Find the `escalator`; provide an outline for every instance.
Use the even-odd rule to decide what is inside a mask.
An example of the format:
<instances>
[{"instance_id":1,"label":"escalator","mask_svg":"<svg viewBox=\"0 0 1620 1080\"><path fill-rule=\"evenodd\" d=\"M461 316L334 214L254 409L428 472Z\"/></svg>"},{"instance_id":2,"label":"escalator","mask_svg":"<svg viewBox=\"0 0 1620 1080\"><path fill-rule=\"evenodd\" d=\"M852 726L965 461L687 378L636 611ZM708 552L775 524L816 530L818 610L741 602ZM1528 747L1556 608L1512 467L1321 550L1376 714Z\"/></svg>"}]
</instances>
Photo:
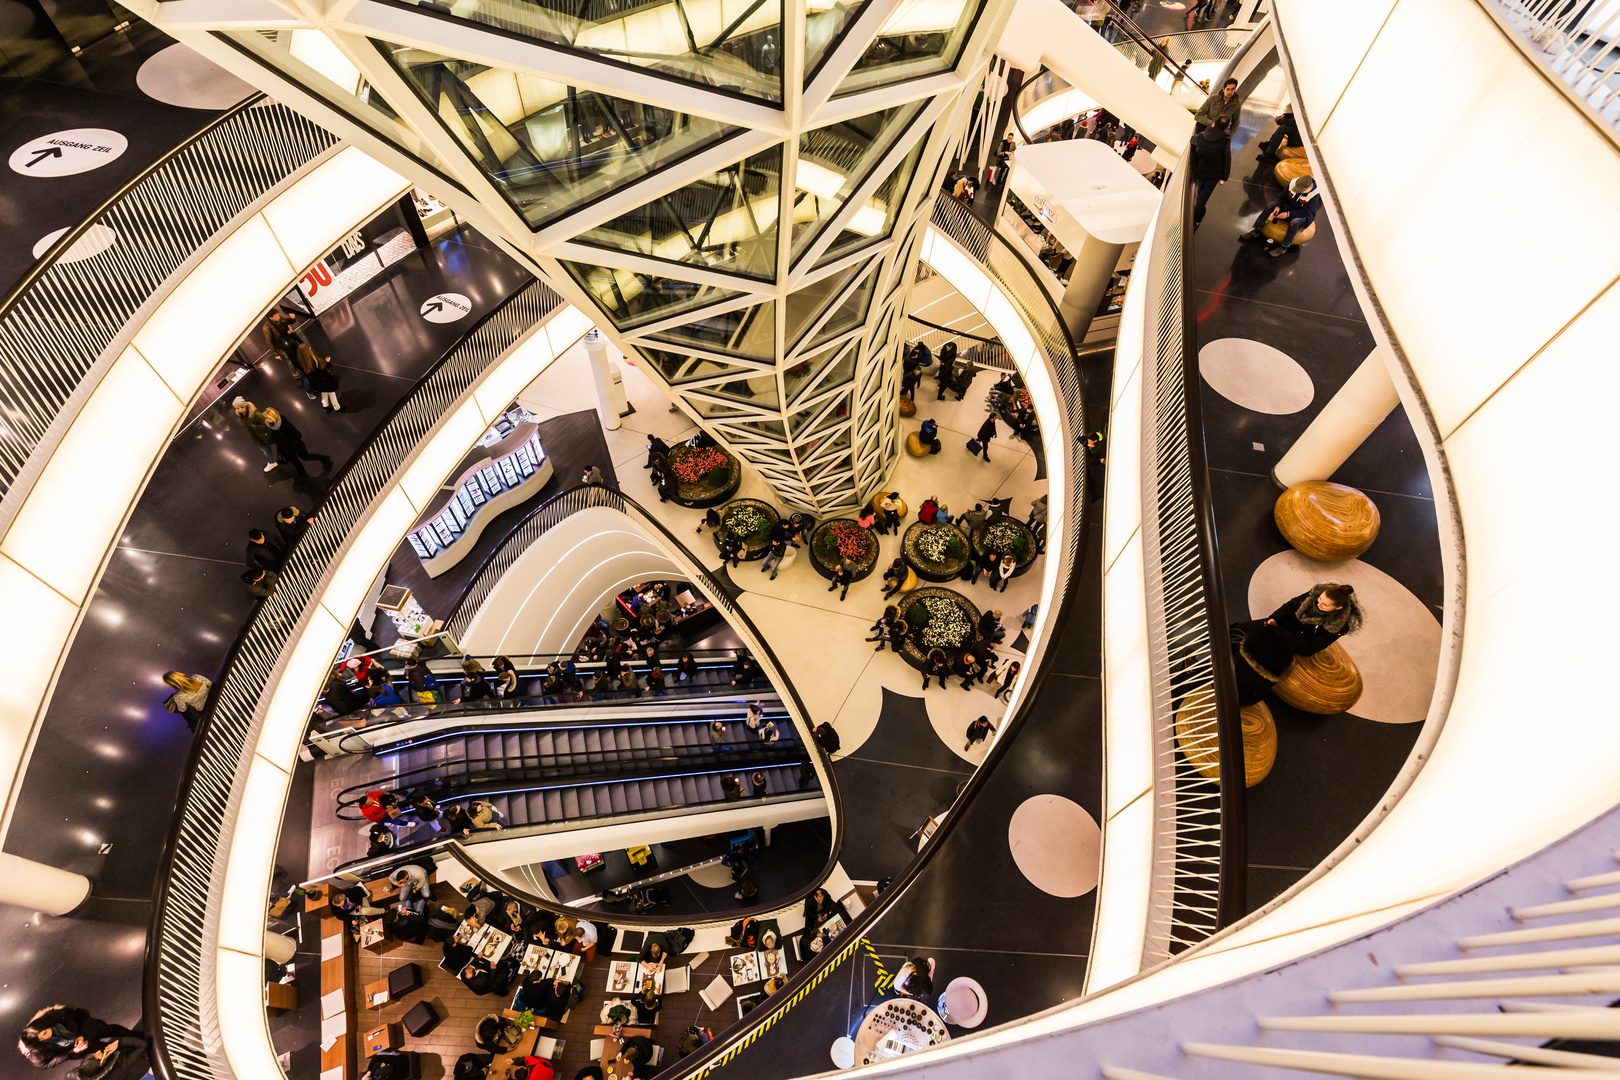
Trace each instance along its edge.
<instances>
[{"instance_id":1,"label":"escalator","mask_svg":"<svg viewBox=\"0 0 1620 1080\"><path fill-rule=\"evenodd\" d=\"M757 803L822 798L810 756L783 710L767 706L764 718L774 724L778 739L764 743L746 726L738 709L717 717L714 711L668 706L665 718L512 725L441 733L364 759L348 758L343 777L349 784L336 794L334 818L339 822L362 822L358 803L370 791L391 792L406 800L427 793L442 809L476 800L491 803L508 830L593 824L615 817L683 812L735 802ZM400 829L402 847L439 840L439 834L406 825ZM362 857L364 828L344 828L354 839L343 844L345 864ZM728 799L722 782L729 775L741 783L741 794ZM754 795L753 774L763 777L763 793ZM711 734L711 724L718 720L725 730L722 738Z\"/></svg>"}]
</instances>

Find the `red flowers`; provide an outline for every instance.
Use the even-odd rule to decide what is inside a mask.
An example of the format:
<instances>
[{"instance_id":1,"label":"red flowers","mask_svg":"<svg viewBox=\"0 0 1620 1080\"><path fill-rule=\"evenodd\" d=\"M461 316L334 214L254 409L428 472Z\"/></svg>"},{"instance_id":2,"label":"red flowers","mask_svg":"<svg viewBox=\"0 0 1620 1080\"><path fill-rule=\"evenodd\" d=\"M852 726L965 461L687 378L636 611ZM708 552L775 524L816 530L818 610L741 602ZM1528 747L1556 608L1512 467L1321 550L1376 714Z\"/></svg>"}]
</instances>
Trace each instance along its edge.
<instances>
[{"instance_id":1,"label":"red flowers","mask_svg":"<svg viewBox=\"0 0 1620 1080\"><path fill-rule=\"evenodd\" d=\"M710 471L729 467L730 459L724 452L716 448L707 447L699 449L684 448L679 454L672 453L670 463L678 479L682 482L690 484L701 482Z\"/></svg>"},{"instance_id":2,"label":"red flowers","mask_svg":"<svg viewBox=\"0 0 1620 1080\"><path fill-rule=\"evenodd\" d=\"M854 524L843 521L828 522L827 529L828 533L834 540L840 553L845 557L853 559L863 559L869 554L872 539L868 533Z\"/></svg>"}]
</instances>

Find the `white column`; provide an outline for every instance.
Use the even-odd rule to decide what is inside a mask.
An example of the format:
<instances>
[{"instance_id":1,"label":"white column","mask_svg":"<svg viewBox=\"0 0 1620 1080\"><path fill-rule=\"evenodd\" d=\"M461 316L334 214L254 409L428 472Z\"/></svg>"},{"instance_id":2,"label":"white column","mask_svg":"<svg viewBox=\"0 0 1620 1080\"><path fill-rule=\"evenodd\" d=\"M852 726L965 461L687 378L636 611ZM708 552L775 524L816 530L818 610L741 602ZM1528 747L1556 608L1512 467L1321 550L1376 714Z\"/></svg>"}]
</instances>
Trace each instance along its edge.
<instances>
[{"instance_id":1,"label":"white column","mask_svg":"<svg viewBox=\"0 0 1620 1080\"><path fill-rule=\"evenodd\" d=\"M59 916L71 912L88 898L91 883L87 877L13 855L0 852L0 902Z\"/></svg>"},{"instance_id":2,"label":"white column","mask_svg":"<svg viewBox=\"0 0 1620 1080\"><path fill-rule=\"evenodd\" d=\"M1077 345L1083 341L1093 320L1123 251L1123 245L1103 242L1089 235L1078 250L1071 251L1075 261L1070 278L1059 306L1059 312Z\"/></svg>"},{"instance_id":3,"label":"white column","mask_svg":"<svg viewBox=\"0 0 1620 1080\"><path fill-rule=\"evenodd\" d=\"M283 965L293 960L296 953L296 942L291 938L281 934L267 930L264 936L264 951L266 958Z\"/></svg>"},{"instance_id":4,"label":"white column","mask_svg":"<svg viewBox=\"0 0 1620 1080\"><path fill-rule=\"evenodd\" d=\"M597 405L599 416L605 429L616 430L621 427L620 412L615 400L613 375L607 353L607 342L601 331L593 328L583 339L597 395Z\"/></svg>"},{"instance_id":5,"label":"white column","mask_svg":"<svg viewBox=\"0 0 1620 1080\"><path fill-rule=\"evenodd\" d=\"M1284 488L1309 480L1327 480L1389 415L1399 403L1398 394L1381 351L1375 348L1301 435L1272 471L1273 479Z\"/></svg>"}]
</instances>

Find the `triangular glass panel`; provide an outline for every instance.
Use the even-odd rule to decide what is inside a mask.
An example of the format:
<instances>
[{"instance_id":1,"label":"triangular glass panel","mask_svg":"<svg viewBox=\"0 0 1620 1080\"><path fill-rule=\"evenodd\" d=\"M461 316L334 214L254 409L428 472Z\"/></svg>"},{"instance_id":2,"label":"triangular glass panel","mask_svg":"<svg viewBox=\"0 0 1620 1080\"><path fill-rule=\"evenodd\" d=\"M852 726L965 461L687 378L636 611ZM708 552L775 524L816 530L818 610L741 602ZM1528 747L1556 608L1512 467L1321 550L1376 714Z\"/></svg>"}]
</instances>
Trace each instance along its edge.
<instances>
[{"instance_id":1,"label":"triangular glass panel","mask_svg":"<svg viewBox=\"0 0 1620 1080\"><path fill-rule=\"evenodd\" d=\"M863 54L834 92L837 97L930 75L952 69L960 57L967 39L984 7L984 0L901 0Z\"/></svg>"},{"instance_id":2,"label":"triangular glass panel","mask_svg":"<svg viewBox=\"0 0 1620 1080\"><path fill-rule=\"evenodd\" d=\"M928 137L926 132L878 186L874 192L845 224L839 235L816 263L822 265L849 254L862 247L885 239L892 233L899 210L903 204L924 145Z\"/></svg>"},{"instance_id":3,"label":"triangular glass panel","mask_svg":"<svg viewBox=\"0 0 1620 1080\"><path fill-rule=\"evenodd\" d=\"M734 273L761 280L770 280L775 272L782 148L778 146L720 170L625 213L578 236L579 241L678 263L686 263L717 271Z\"/></svg>"},{"instance_id":4,"label":"triangular glass panel","mask_svg":"<svg viewBox=\"0 0 1620 1080\"><path fill-rule=\"evenodd\" d=\"M750 377L761 373L756 369L742 365L728 364L719 361L644 347L638 349L649 365L663 376L665 381L673 385L729 374Z\"/></svg>"},{"instance_id":5,"label":"triangular glass panel","mask_svg":"<svg viewBox=\"0 0 1620 1080\"><path fill-rule=\"evenodd\" d=\"M438 15L485 25L522 38L548 43L685 81L772 102L781 100L781 0L717 0L707 3L639 3L599 2L580 4L458 2L449 6L433 0L402 0Z\"/></svg>"},{"instance_id":6,"label":"triangular glass panel","mask_svg":"<svg viewBox=\"0 0 1620 1080\"><path fill-rule=\"evenodd\" d=\"M847 393L830 401L819 402L813 406L790 415L788 419L790 431L795 439L801 438L811 429L829 426L848 418L850 399ZM807 452L802 445L796 447L801 461L807 460Z\"/></svg>"},{"instance_id":7,"label":"triangular glass panel","mask_svg":"<svg viewBox=\"0 0 1620 1080\"><path fill-rule=\"evenodd\" d=\"M665 108L601 94L540 77L444 56L417 48L376 41L376 45L453 135L464 151L534 229L740 132L720 121L677 113Z\"/></svg>"},{"instance_id":8,"label":"triangular glass panel","mask_svg":"<svg viewBox=\"0 0 1620 1080\"><path fill-rule=\"evenodd\" d=\"M815 334L809 344L812 348L822 342L861 326L865 321L871 302L878 271L874 267L863 280L844 300Z\"/></svg>"},{"instance_id":9,"label":"triangular glass panel","mask_svg":"<svg viewBox=\"0 0 1620 1080\"><path fill-rule=\"evenodd\" d=\"M891 148L928 102L915 101L801 133L790 223L792 234L792 257L796 259Z\"/></svg>"},{"instance_id":10,"label":"triangular glass panel","mask_svg":"<svg viewBox=\"0 0 1620 1080\"><path fill-rule=\"evenodd\" d=\"M789 295L786 300L786 323L785 342L790 350L802 335L833 302L841 291L865 268L866 264L856 264L804 286Z\"/></svg>"},{"instance_id":11,"label":"triangular glass panel","mask_svg":"<svg viewBox=\"0 0 1620 1080\"><path fill-rule=\"evenodd\" d=\"M790 400L798 400L802 395L802 391L812 387L817 391L848 381L852 377L857 350L855 341L801 359L784 371L784 383Z\"/></svg>"},{"instance_id":12,"label":"triangular glass panel","mask_svg":"<svg viewBox=\"0 0 1620 1080\"><path fill-rule=\"evenodd\" d=\"M718 303L741 294L730 290L626 270L564 260L559 263L588 293L618 329L623 330L675 316L685 310Z\"/></svg>"},{"instance_id":13,"label":"triangular glass panel","mask_svg":"<svg viewBox=\"0 0 1620 1080\"><path fill-rule=\"evenodd\" d=\"M736 421L723 424L727 430L735 429L748 436L780 442L786 440L786 430L781 420L755 420L743 422Z\"/></svg>"},{"instance_id":14,"label":"triangular glass panel","mask_svg":"<svg viewBox=\"0 0 1620 1080\"><path fill-rule=\"evenodd\" d=\"M687 392L689 396L699 394L724 398L760 409L775 410L780 405L775 372L750 371L746 376L720 383L690 388Z\"/></svg>"},{"instance_id":15,"label":"triangular glass panel","mask_svg":"<svg viewBox=\"0 0 1620 1080\"><path fill-rule=\"evenodd\" d=\"M841 44L854 20L870 6L871 0L810 0L806 14L804 79L807 87L819 73L827 57Z\"/></svg>"},{"instance_id":16,"label":"triangular glass panel","mask_svg":"<svg viewBox=\"0 0 1620 1080\"><path fill-rule=\"evenodd\" d=\"M767 301L761 304L715 313L705 313L689 322L651 336L649 340L659 341L765 360L774 360L775 322L775 301Z\"/></svg>"},{"instance_id":17,"label":"triangular glass panel","mask_svg":"<svg viewBox=\"0 0 1620 1080\"><path fill-rule=\"evenodd\" d=\"M689 393L684 396L684 403L691 407L702 416L708 419L756 419L758 414L742 409L736 408L723 402L707 400Z\"/></svg>"},{"instance_id":18,"label":"triangular glass panel","mask_svg":"<svg viewBox=\"0 0 1620 1080\"><path fill-rule=\"evenodd\" d=\"M747 460L754 462L768 462L775 461L785 465L791 466L796 464L789 452L783 449L759 447L749 447L747 448L739 448L739 453Z\"/></svg>"}]
</instances>

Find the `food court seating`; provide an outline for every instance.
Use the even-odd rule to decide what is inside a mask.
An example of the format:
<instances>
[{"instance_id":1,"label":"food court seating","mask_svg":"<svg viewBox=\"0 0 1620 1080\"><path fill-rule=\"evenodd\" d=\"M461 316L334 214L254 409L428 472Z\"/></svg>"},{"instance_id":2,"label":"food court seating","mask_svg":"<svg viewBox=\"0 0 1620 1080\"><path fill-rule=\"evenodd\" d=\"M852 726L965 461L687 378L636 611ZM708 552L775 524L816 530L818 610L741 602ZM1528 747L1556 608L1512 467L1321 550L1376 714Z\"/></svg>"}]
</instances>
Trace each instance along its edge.
<instances>
[{"instance_id":1,"label":"food court seating","mask_svg":"<svg viewBox=\"0 0 1620 1080\"><path fill-rule=\"evenodd\" d=\"M1363 681L1357 667L1340 642L1336 642L1315 655L1298 657L1287 675L1273 687L1279 698L1302 711L1324 715L1342 713L1351 708L1363 693Z\"/></svg>"}]
</instances>

